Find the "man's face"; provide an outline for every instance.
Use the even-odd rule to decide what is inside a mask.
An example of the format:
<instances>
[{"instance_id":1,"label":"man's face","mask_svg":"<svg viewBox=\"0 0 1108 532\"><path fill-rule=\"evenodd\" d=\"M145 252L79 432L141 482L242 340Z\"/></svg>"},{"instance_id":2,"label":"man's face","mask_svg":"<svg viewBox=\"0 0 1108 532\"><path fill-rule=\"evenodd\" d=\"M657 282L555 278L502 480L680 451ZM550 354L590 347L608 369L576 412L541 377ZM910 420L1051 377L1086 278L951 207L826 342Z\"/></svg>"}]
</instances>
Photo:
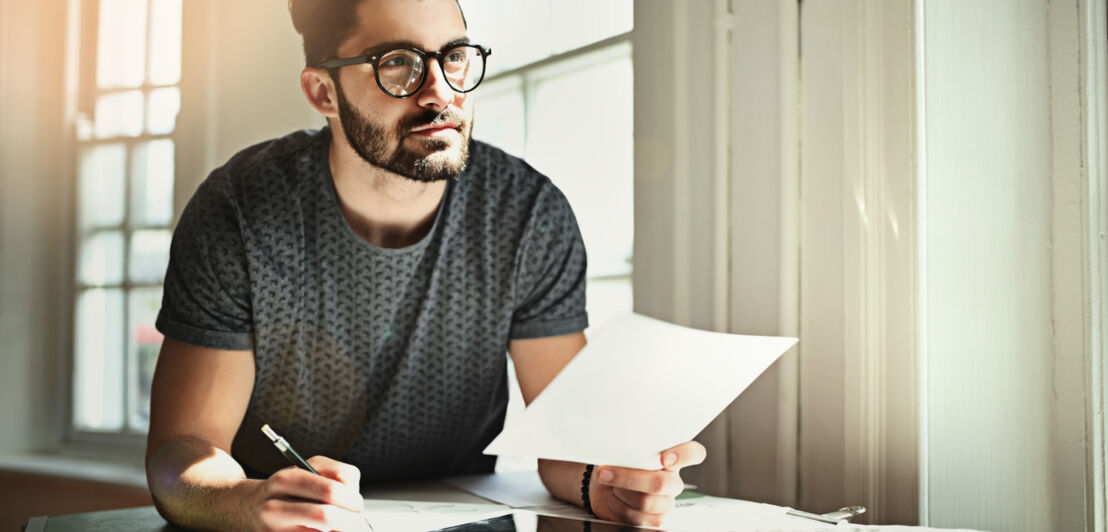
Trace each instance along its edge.
<instances>
[{"instance_id":1,"label":"man's face","mask_svg":"<svg viewBox=\"0 0 1108 532\"><path fill-rule=\"evenodd\" d=\"M407 98L399 99L386 94L377 86L372 67L365 65L341 67L334 78L341 125L347 142L368 163L414 180L428 182L457 177L465 168L473 119L472 105L464 94L455 92L446 84L437 60L429 60L426 80L420 90ZM426 51L436 51L447 44L465 38L465 25L455 0L365 0L358 7L359 26L355 33L338 48L338 57L358 56L385 43L406 43Z\"/></svg>"}]
</instances>

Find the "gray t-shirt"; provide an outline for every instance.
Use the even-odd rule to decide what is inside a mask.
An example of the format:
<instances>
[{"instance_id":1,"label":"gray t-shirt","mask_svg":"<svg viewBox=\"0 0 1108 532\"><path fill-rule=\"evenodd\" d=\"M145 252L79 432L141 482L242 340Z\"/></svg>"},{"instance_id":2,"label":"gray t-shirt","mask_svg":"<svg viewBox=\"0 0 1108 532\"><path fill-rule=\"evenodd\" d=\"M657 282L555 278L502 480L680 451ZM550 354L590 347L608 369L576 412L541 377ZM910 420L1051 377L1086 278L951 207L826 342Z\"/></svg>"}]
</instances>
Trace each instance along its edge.
<instances>
[{"instance_id":1,"label":"gray t-shirt","mask_svg":"<svg viewBox=\"0 0 1108 532\"><path fill-rule=\"evenodd\" d=\"M574 215L564 196L549 180L522 161L484 143L471 141L468 170L448 184L430 233L415 245L398 249L379 248L359 238L341 216L326 156L332 133L327 129L294 133L243 150L205 180L187 206L174 234L157 328L168 337L196 346L253 351L257 375L247 411L231 452L253 474L268 474L288 464L259 430L266 422L289 440L304 457L321 454L360 466L364 481L382 481L490 471L496 460L480 452L502 428L507 401L506 351L509 340L569 334L586 328L585 295L586 255Z\"/></svg>"}]
</instances>

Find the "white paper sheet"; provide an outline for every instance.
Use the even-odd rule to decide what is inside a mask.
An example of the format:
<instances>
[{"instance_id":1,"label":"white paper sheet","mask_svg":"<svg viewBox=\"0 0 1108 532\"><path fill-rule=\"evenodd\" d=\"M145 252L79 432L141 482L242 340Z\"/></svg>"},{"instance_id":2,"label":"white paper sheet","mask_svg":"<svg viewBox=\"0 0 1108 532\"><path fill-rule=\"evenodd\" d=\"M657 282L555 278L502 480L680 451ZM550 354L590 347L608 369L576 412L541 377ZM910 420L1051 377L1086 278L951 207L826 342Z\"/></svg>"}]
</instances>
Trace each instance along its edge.
<instances>
[{"instance_id":1,"label":"white paper sheet","mask_svg":"<svg viewBox=\"0 0 1108 532\"><path fill-rule=\"evenodd\" d=\"M636 314L626 314L615 318L591 334L589 342L530 405L489 444L484 453L494 455L525 456L656 470L661 468L660 451L692 439L770 365L798 340L791 338L736 335L685 328Z\"/></svg>"},{"instance_id":2,"label":"white paper sheet","mask_svg":"<svg viewBox=\"0 0 1108 532\"><path fill-rule=\"evenodd\" d=\"M515 508L526 508L530 507L563 504L548 493L536 470L506 473L469 475L444 479L446 483L493 502Z\"/></svg>"},{"instance_id":3,"label":"white paper sheet","mask_svg":"<svg viewBox=\"0 0 1108 532\"><path fill-rule=\"evenodd\" d=\"M365 499L363 513L376 531L401 532L422 532L476 521L510 513L512 509L506 506L491 504L473 504L442 502L410 501Z\"/></svg>"}]
</instances>

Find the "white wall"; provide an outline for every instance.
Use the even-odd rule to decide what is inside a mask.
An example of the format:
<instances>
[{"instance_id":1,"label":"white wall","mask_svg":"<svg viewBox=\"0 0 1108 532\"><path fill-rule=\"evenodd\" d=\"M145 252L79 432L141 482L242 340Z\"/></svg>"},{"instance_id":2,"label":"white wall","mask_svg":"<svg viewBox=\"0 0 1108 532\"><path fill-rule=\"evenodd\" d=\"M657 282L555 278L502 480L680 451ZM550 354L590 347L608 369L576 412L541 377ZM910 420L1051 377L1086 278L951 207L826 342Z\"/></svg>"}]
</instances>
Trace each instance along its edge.
<instances>
[{"instance_id":1,"label":"white wall","mask_svg":"<svg viewBox=\"0 0 1108 532\"><path fill-rule=\"evenodd\" d=\"M70 208L64 175L71 168L62 131L63 120L65 0L46 0L35 2L0 0L0 362L0 452L19 452L50 445L60 433L60 411L63 394L59 392L59 361L65 338L64 316L58 313L63 294L58 288L63 271L59 271Z\"/></svg>"},{"instance_id":2,"label":"white wall","mask_svg":"<svg viewBox=\"0 0 1108 532\"><path fill-rule=\"evenodd\" d=\"M800 139L799 221L799 388L798 505L821 513L849 505L865 505L867 523L914 523L917 519L917 334L916 117L914 67L913 3L909 0L809 2L801 4Z\"/></svg>"},{"instance_id":3,"label":"white wall","mask_svg":"<svg viewBox=\"0 0 1108 532\"><path fill-rule=\"evenodd\" d=\"M1051 505L1052 298L1051 285L1051 165L1048 4L1045 0L971 2L926 2L923 7L923 75L925 138L922 221L925 255L920 267L925 276L922 307L926 345L923 356L926 430L924 440L927 511L924 517L930 525L1012 530L1049 530L1055 510Z\"/></svg>"},{"instance_id":4,"label":"white wall","mask_svg":"<svg viewBox=\"0 0 1108 532\"><path fill-rule=\"evenodd\" d=\"M1106 385L1104 379L1104 310L1108 304L1105 294L1105 214L1108 198L1105 194L1105 158L1106 106L1108 102L1106 26L1107 5L1103 2L1070 0L1050 3L1051 129L1054 215L1052 232L1054 305L1053 334L1054 361L1053 382L1051 497L1055 530L1103 530L1105 526L1105 425L1102 415Z\"/></svg>"},{"instance_id":5,"label":"white wall","mask_svg":"<svg viewBox=\"0 0 1108 532\"><path fill-rule=\"evenodd\" d=\"M717 41L717 33L728 29L715 23L728 17L722 13L726 2L672 2L668 0L640 0L635 3L633 40L635 125L635 219L633 283L635 311L672 322L706 329L727 330L729 315L728 199L730 189L726 153L729 136L729 93L721 80L729 78L728 46ZM732 430L728 416L722 416L698 437L710 452L704 465L686 472L686 478L712 493L734 493L728 474L734 456L729 451L728 433Z\"/></svg>"},{"instance_id":6,"label":"white wall","mask_svg":"<svg viewBox=\"0 0 1108 532\"><path fill-rule=\"evenodd\" d=\"M182 103L178 139L181 152L190 156L178 158L177 213L210 171L247 146L304 128L317 128L325 125L324 119L308 105L299 87L299 74L304 65L300 38L293 28L286 2L267 0L190 0L184 3Z\"/></svg>"},{"instance_id":7,"label":"white wall","mask_svg":"<svg viewBox=\"0 0 1108 532\"><path fill-rule=\"evenodd\" d=\"M798 251L799 121L798 94L799 72L799 4L789 1L735 2L730 46L729 101L730 196L728 200L729 239L730 331L743 334L799 336ZM798 358L801 348L792 349L764 373L729 408L729 496L787 505L797 505L798 468L796 451L798 443Z\"/></svg>"},{"instance_id":8,"label":"white wall","mask_svg":"<svg viewBox=\"0 0 1108 532\"><path fill-rule=\"evenodd\" d=\"M733 2L736 50L728 60L733 73L729 106L732 166L727 287L735 296L723 310L732 331L788 332L791 294L799 294L798 384L790 391L789 372L746 393L702 438L717 445L721 431L733 435L696 476L710 490L826 511L845 504L868 504L872 521L1011 530L1082 529L1104 474L1085 464L1098 453L1082 440L1086 429L1101 431L1087 385L1102 376L1091 366L1100 320L1087 271L1100 221L1082 212L1100 193L1085 164L1102 148L1083 135L1090 121L1082 115L1096 86L1083 51L1105 31L1088 17L1104 5L1085 0L803 2L796 31L801 44L796 93L771 57L788 48L777 41L785 0ZM719 170L710 163L719 151L689 162L687 152L713 142L701 132L719 130L715 119L691 124L680 107L691 100L724 111L710 95L640 67L636 62L636 136L662 145L640 143L639 175L657 180L636 186L636 210L650 215L636 229L646 234L636 242L636 308L692 324L690 311L715 307L696 287L721 285L707 275L720 252L696 253L687 240L698 234L716 235L721 226L687 215L694 181ZM635 48L666 65L703 38L688 27L718 30L699 8L638 2L636 26L656 38ZM774 108L795 94L798 108L799 191L790 188L788 114ZM790 287L790 245L798 246L800 274ZM799 227L799 240L791 244L790 223ZM791 194L796 194L799 212L790 213ZM788 438L796 442L791 471ZM699 69L707 60L685 57ZM764 177L779 171L779 183Z\"/></svg>"}]
</instances>

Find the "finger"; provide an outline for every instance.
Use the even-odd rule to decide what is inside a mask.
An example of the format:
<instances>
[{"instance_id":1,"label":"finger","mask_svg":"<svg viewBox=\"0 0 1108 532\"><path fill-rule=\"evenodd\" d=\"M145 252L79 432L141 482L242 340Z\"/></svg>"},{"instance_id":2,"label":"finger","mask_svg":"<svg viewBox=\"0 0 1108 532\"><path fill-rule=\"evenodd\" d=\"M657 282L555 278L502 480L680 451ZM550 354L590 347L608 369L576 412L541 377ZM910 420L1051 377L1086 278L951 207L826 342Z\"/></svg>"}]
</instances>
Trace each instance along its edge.
<instances>
[{"instance_id":1,"label":"finger","mask_svg":"<svg viewBox=\"0 0 1108 532\"><path fill-rule=\"evenodd\" d=\"M317 475L295 467L283 469L272 475L265 485L267 490L267 498L282 497L291 497L319 503L335 505L356 512L360 512L365 504L359 492L351 487L332 479Z\"/></svg>"},{"instance_id":2,"label":"finger","mask_svg":"<svg viewBox=\"0 0 1108 532\"><path fill-rule=\"evenodd\" d=\"M706 450L704 446L698 442L694 441L689 441L662 452L661 455L661 461L664 469L670 471L676 471L682 468L702 463L706 458Z\"/></svg>"},{"instance_id":3,"label":"finger","mask_svg":"<svg viewBox=\"0 0 1108 532\"><path fill-rule=\"evenodd\" d=\"M325 456L319 456L317 455L307 460L322 476L336 480L349 486L359 487L360 481L360 471L356 466L335 460Z\"/></svg>"},{"instance_id":4,"label":"finger","mask_svg":"<svg viewBox=\"0 0 1108 532\"><path fill-rule=\"evenodd\" d=\"M261 520L266 529L280 530L303 527L319 530L362 530L365 526L361 514L333 505L301 501L294 501L279 499L270 499L263 504L261 516Z\"/></svg>"},{"instance_id":5,"label":"finger","mask_svg":"<svg viewBox=\"0 0 1108 532\"><path fill-rule=\"evenodd\" d=\"M632 508L619 497L607 497L607 508L616 518L619 521L637 526L644 526L657 527L661 526L663 515L647 513Z\"/></svg>"},{"instance_id":6,"label":"finger","mask_svg":"<svg viewBox=\"0 0 1108 532\"><path fill-rule=\"evenodd\" d=\"M605 466L600 468L598 472L594 473L596 479L600 484L649 494L675 496L683 492L684 485L677 473L669 471L651 471Z\"/></svg>"},{"instance_id":7,"label":"finger","mask_svg":"<svg viewBox=\"0 0 1108 532\"><path fill-rule=\"evenodd\" d=\"M617 497L630 508L640 512L652 514L664 514L672 510L675 505L675 500L674 496L656 495L614 487L613 492L614 496Z\"/></svg>"}]
</instances>

